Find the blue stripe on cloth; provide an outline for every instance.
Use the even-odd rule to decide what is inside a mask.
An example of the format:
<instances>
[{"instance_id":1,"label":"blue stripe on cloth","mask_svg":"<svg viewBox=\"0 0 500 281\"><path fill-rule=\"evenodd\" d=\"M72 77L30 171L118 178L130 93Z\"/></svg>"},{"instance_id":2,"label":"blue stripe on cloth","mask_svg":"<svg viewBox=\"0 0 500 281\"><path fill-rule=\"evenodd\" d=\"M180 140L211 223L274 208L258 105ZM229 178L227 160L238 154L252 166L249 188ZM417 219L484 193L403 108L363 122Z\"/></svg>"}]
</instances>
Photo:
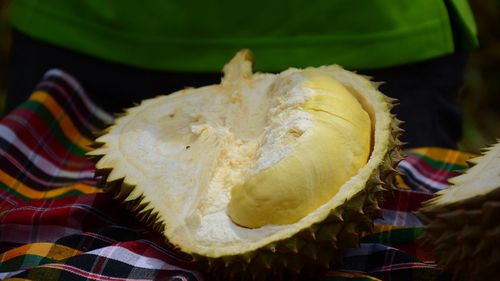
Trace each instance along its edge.
<instances>
[{"instance_id":1,"label":"blue stripe on cloth","mask_svg":"<svg viewBox=\"0 0 500 281\"><path fill-rule=\"evenodd\" d=\"M373 224L380 225L400 226L413 227L420 227L423 225L414 213L398 211L383 209L383 219L376 219Z\"/></svg>"}]
</instances>

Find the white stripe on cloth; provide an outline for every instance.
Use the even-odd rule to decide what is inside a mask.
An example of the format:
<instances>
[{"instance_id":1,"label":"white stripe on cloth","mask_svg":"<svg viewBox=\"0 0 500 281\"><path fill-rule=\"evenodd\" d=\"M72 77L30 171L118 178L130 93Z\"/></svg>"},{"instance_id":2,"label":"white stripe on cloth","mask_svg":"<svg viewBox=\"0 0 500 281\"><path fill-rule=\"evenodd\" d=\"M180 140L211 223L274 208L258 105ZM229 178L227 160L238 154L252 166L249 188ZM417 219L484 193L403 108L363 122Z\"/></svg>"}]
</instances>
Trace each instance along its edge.
<instances>
[{"instance_id":1,"label":"white stripe on cloth","mask_svg":"<svg viewBox=\"0 0 500 281\"><path fill-rule=\"evenodd\" d=\"M92 179L94 176L94 172L92 169L79 171L70 171L62 169L54 164L52 162L36 153L32 150L24 143L17 136L10 128L0 123L0 135L4 140L8 142L15 147L25 155L36 167L44 172L49 175L55 177L61 177L75 179Z\"/></svg>"},{"instance_id":2,"label":"white stripe on cloth","mask_svg":"<svg viewBox=\"0 0 500 281\"><path fill-rule=\"evenodd\" d=\"M83 230L79 229L54 225L40 225L32 226L34 225L12 224L0 224L0 241L14 243L26 244L30 243L39 242L54 242L63 237L75 234L81 234Z\"/></svg>"},{"instance_id":3,"label":"white stripe on cloth","mask_svg":"<svg viewBox=\"0 0 500 281\"><path fill-rule=\"evenodd\" d=\"M161 260L154 258L140 255L129 250L123 247L117 246L108 246L91 251L84 254L91 254L106 258L111 259L125 263L134 267L138 267L142 268L160 270L187 270L167 263ZM193 271L198 280L201 280L202 278L201 274L195 271Z\"/></svg>"},{"instance_id":4,"label":"white stripe on cloth","mask_svg":"<svg viewBox=\"0 0 500 281\"><path fill-rule=\"evenodd\" d=\"M99 107L89 98L80 84L76 79L69 74L59 69L52 69L47 71L43 78L46 78L50 76L54 76L59 77L65 80L78 94L89 111L99 119L106 124L110 124L113 120L113 116L108 113Z\"/></svg>"},{"instance_id":5,"label":"white stripe on cloth","mask_svg":"<svg viewBox=\"0 0 500 281\"><path fill-rule=\"evenodd\" d=\"M421 184L426 185L432 188L441 190L449 187L449 185L438 182L430 178L423 175L409 163L407 161L403 160L398 164L398 168L401 168Z\"/></svg>"},{"instance_id":6,"label":"white stripe on cloth","mask_svg":"<svg viewBox=\"0 0 500 281\"><path fill-rule=\"evenodd\" d=\"M2 280L16 275L25 271L26 270L17 270L19 271L4 272L0 272L0 280Z\"/></svg>"},{"instance_id":7,"label":"white stripe on cloth","mask_svg":"<svg viewBox=\"0 0 500 281\"><path fill-rule=\"evenodd\" d=\"M420 227L423 225L417 217L417 216L410 212L406 212L383 209L383 219L376 219L373 224L380 225L402 226L413 227Z\"/></svg>"},{"instance_id":8,"label":"white stripe on cloth","mask_svg":"<svg viewBox=\"0 0 500 281\"><path fill-rule=\"evenodd\" d=\"M140 278L142 279L132 278L114 277L96 273L85 270L83 270L77 267L65 264L45 264L38 267L45 267L57 269L62 271L66 271L85 278L87 280L111 281L121 281L125 280L132 281L149 281L152 279L146 279Z\"/></svg>"}]
</instances>

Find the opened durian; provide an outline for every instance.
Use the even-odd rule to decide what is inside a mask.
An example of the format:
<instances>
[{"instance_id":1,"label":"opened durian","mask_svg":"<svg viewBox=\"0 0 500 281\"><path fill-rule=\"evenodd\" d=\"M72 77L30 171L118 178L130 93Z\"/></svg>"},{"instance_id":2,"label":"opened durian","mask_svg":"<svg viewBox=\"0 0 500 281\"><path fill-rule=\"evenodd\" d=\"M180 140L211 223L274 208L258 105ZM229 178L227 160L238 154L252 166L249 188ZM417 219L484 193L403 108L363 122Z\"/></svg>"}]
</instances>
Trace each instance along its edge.
<instances>
[{"instance_id":1,"label":"opened durian","mask_svg":"<svg viewBox=\"0 0 500 281\"><path fill-rule=\"evenodd\" d=\"M143 101L140 105L129 109L96 140L98 148L88 154L97 158L97 174L102 175L109 191L139 213L140 217L163 232L168 241L180 250L193 256L207 272L219 280L257 280L290 278L309 276L339 260L343 249L357 246L360 233L371 231L373 219L382 216L379 203L387 189L391 189L395 174L394 165L401 158L398 149L399 121L389 112L393 101L376 90L377 85L364 77L345 70L336 65L301 69L289 69L278 74L252 73L252 54L243 49L225 67L221 84L192 89L185 89L172 94Z\"/></svg>"},{"instance_id":2,"label":"opened durian","mask_svg":"<svg viewBox=\"0 0 500 281\"><path fill-rule=\"evenodd\" d=\"M457 280L489 280L497 276L500 265L500 250L499 246L500 238L500 142L488 149L485 155L469 160L473 166L463 174L448 180L451 184L450 188L440 191L436 197L424 203L425 207L419 210L417 215L425 225L423 239L427 245L432 247L438 263L451 270Z\"/></svg>"}]
</instances>

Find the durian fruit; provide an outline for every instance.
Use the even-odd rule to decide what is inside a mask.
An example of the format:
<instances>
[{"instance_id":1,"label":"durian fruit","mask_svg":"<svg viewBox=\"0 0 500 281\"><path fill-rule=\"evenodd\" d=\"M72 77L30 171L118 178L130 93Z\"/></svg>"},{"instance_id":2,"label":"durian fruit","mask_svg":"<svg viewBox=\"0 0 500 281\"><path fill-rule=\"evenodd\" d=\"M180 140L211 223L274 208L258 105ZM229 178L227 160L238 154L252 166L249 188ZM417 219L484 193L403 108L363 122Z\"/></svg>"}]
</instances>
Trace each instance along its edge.
<instances>
[{"instance_id":1,"label":"durian fruit","mask_svg":"<svg viewBox=\"0 0 500 281\"><path fill-rule=\"evenodd\" d=\"M358 246L360 234L371 231L374 218L381 217L380 203L386 190L393 188L396 162L400 160L399 122L390 112L394 100L383 96L367 78L345 70L335 65L301 69L292 68L278 74L252 73L252 53L243 49L225 67L221 84L182 90L172 94L143 101L140 105L129 109L96 140L97 148L88 154L96 159L96 173L102 176L108 191L138 213L139 217L163 233L170 244L193 257L207 273L217 280L276 280L310 276L340 260L343 249Z\"/></svg>"},{"instance_id":2,"label":"durian fruit","mask_svg":"<svg viewBox=\"0 0 500 281\"><path fill-rule=\"evenodd\" d=\"M498 278L498 271L500 267L500 142L487 149L485 154L470 161L473 166L464 173L449 180L452 185L447 189L438 192L436 197L424 203L424 207L417 212L418 216L425 225L423 239L425 243L433 248L433 252L438 263L449 269L457 280L489 280Z\"/></svg>"}]
</instances>

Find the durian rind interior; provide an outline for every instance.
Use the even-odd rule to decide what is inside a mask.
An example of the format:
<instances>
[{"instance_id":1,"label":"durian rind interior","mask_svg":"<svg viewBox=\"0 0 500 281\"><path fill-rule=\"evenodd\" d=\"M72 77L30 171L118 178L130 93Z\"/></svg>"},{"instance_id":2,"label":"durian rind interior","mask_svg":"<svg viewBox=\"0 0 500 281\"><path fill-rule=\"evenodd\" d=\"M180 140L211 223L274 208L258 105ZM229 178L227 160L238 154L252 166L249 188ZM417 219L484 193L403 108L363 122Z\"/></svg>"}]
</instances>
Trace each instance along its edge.
<instances>
[{"instance_id":1,"label":"durian rind interior","mask_svg":"<svg viewBox=\"0 0 500 281\"><path fill-rule=\"evenodd\" d=\"M102 156L97 165L97 169L112 169L106 181L121 180L133 188L126 201L144 198L142 203L148 203L145 212L153 210L165 226L164 233L170 242L186 252L211 257L236 255L257 249L272 242L288 238L311 225L325 219L333 210L363 191L372 173L378 169L390 148L391 118L386 100L367 79L334 65L316 68L290 69L279 74L252 73L248 57L240 53L225 68L225 76L221 84L186 90L144 101L139 106L129 109L97 142L104 144L89 154Z\"/></svg>"}]
</instances>

